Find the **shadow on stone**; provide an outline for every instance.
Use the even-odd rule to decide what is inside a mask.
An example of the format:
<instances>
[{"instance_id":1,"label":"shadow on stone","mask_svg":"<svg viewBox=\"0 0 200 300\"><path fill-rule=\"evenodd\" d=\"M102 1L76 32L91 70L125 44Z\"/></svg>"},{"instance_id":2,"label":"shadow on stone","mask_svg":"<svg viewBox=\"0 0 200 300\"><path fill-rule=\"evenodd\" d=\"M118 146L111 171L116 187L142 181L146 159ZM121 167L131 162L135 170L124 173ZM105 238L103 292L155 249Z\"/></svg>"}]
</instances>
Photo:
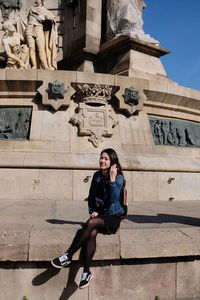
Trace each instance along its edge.
<instances>
[{"instance_id":1,"label":"shadow on stone","mask_svg":"<svg viewBox=\"0 0 200 300\"><path fill-rule=\"evenodd\" d=\"M47 219L46 222L53 224L58 224L63 225L63 224L78 225L83 225L83 222L74 221L70 221L55 219Z\"/></svg>"},{"instance_id":2,"label":"shadow on stone","mask_svg":"<svg viewBox=\"0 0 200 300\"><path fill-rule=\"evenodd\" d=\"M64 300L68 299L75 293L78 288L78 286L75 281L75 278L77 274L80 267L80 265L79 264L75 264L70 267L68 275L68 280L66 284L66 286L63 290L61 296L60 294L59 300Z\"/></svg>"},{"instance_id":3,"label":"shadow on stone","mask_svg":"<svg viewBox=\"0 0 200 300\"><path fill-rule=\"evenodd\" d=\"M75 281L76 276L80 267L80 265L76 263L74 265L73 261L69 268L68 279L66 285L66 286L63 290L58 300L64 300L69 299L74 292L78 289L78 286ZM33 278L32 282L33 286L37 286L45 284L46 282L59 273L61 269L57 269L51 266L49 266L49 268L40 274Z\"/></svg>"},{"instance_id":4,"label":"shadow on stone","mask_svg":"<svg viewBox=\"0 0 200 300\"><path fill-rule=\"evenodd\" d=\"M128 215L127 219L133 222L138 223L159 223L157 224L166 223L177 223L186 225L199 226L200 226L200 218L191 217L178 215L164 214L158 214L154 216L142 215Z\"/></svg>"},{"instance_id":5,"label":"shadow on stone","mask_svg":"<svg viewBox=\"0 0 200 300\"><path fill-rule=\"evenodd\" d=\"M38 286L43 284L59 273L60 269L57 269L51 266L49 266L49 268L40 274L38 275L34 278L33 277L32 283L34 286Z\"/></svg>"}]
</instances>

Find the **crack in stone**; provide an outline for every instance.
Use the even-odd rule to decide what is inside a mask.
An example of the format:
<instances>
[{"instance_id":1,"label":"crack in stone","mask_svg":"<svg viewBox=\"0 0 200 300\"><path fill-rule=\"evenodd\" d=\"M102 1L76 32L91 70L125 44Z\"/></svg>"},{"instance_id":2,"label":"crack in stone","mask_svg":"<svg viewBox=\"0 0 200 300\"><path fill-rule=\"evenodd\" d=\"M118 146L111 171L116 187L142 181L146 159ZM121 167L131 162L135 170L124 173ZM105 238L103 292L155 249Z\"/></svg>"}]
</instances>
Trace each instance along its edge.
<instances>
[{"instance_id":1,"label":"crack in stone","mask_svg":"<svg viewBox=\"0 0 200 300\"><path fill-rule=\"evenodd\" d=\"M183 230L178 229L178 231L182 233L184 235L192 240L194 239L189 235L182 231Z\"/></svg>"}]
</instances>

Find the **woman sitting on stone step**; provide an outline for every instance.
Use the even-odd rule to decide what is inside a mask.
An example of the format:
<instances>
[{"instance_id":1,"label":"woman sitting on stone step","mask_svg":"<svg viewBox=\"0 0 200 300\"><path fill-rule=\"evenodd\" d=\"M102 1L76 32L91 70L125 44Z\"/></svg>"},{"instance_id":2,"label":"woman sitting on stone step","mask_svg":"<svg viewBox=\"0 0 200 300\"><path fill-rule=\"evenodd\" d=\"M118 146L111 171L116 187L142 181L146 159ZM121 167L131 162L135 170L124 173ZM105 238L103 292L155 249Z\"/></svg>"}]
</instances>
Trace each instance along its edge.
<instances>
[{"instance_id":1,"label":"woman sitting on stone step","mask_svg":"<svg viewBox=\"0 0 200 300\"><path fill-rule=\"evenodd\" d=\"M88 205L90 217L80 230L78 230L68 250L62 255L53 259L51 262L54 267L58 268L62 268L70 263L74 254L80 249L83 259L83 271L80 283L79 288L83 288L89 285L92 275L90 271L90 267L96 248L96 238L98 233L107 234L115 234L120 225L122 215L124 214L124 210L121 204L121 200L124 182L124 178L121 166L118 159L117 153L113 149L109 148L101 151L99 162L99 170L94 173L89 192Z\"/></svg>"}]
</instances>

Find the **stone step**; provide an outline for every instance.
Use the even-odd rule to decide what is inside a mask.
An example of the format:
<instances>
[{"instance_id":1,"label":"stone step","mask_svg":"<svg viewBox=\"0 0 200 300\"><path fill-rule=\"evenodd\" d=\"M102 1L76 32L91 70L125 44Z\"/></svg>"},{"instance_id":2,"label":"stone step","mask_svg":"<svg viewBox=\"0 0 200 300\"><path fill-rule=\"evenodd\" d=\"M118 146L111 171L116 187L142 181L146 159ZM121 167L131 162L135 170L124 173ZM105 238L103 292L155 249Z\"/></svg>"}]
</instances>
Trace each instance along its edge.
<instances>
[{"instance_id":1,"label":"stone step","mask_svg":"<svg viewBox=\"0 0 200 300\"><path fill-rule=\"evenodd\" d=\"M127 259L177 257L200 256L200 220L199 216L200 210L200 201L148 202L138 202L130 203L128 218L122 221L121 227L115 235L103 235L99 234L97 238L97 250L93 260L110 260ZM88 217L87 208L87 202L75 201L70 202L62 201L49 201L45 200L35 201L12 201L6 200L0 202L0 261L48 261L64 252L70 244L76 232ZM74 257L75 261L80 256L78 252Z\"/></svg>"}]
</instances>

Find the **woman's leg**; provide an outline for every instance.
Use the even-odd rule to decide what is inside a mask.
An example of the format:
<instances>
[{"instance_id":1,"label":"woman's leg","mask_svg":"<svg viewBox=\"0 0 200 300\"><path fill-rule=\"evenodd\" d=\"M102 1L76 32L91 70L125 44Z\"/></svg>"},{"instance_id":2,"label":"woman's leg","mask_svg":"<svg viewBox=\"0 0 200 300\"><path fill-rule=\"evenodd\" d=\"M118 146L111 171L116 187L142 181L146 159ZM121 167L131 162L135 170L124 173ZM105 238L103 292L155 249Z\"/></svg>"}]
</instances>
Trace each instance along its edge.
<instances>
[{"instance_id":1,"label":"woman's leg","mask_svg":"<svg viewBox=\"0 0 200 300\"><path fill-rule=\"evenodd\" d=\"M90 268L91 262L96 250L96 239L98 232L98 230L96 229L94 229L91 234L90 238L82 247L82 251L81 251L83 262L83 272L89 272L90 270Z\"/></svg>"},{"instance_id":2,"label":"woman's leg","mask_svg":"<svg viewBox=\"0 0 200 300\"><path fill-rule=\"evenodd\" d=\"M89 219L82 229L78 231L71 245L66 252L69 258L71 259L75 252L77 252L83 245L89 241L91 241L93 247L95 252L96 244L96 237L98 230L103 229L104 229L104 220L98 217L93 218ZM90 251L93 252L93 251L94 250Z\"/></svg>"},{"instance_id":3,"label":"woman's leg","mask_svg":"<svg viewBox=\"0 0 200 300\"><path fill-rule=\"evenodd\" d=\"M70 264L73 256L75 252L85 245L86 245L86 256L84 256L84 263L86 267L90 266L91 260L94 254L96 247L96 236L98 232L98 230L103 229L104 229L105 225L104 220L98 217L96 217L88 220L86 224L85 224L83 228L78 230L73 240L71 245L67 251L62 255L53 259L51 262L52 265L57 268L61 268L65 266ZM88 273L90 276L89 280L90 278L91 280L91 274ZM89 242L88 246L86 244Z\"/></svg>"}]
</instances>

